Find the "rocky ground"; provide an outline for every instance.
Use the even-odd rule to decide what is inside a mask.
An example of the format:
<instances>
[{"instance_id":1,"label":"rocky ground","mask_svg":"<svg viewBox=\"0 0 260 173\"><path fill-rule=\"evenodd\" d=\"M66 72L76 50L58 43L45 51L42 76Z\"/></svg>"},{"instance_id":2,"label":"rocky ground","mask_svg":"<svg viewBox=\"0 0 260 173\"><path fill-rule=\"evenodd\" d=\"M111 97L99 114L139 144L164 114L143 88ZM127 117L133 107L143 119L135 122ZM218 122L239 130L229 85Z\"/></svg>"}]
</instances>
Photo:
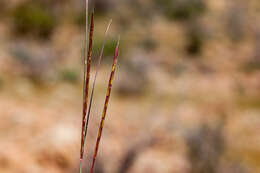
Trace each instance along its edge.
<instances>
[{"instance_id":1,"label":"rocky ground","mask_svg":"<svg viewBox=\"0 0 260 173\"><path fill-rule=\"evenodd\" d=\"M110 1L106 4L100 0L96 3L97 12L95 43L95 58L101 43L105 26L110 17L114 19L106 49L104 60L97 83L88 139L85 166L86 172L89 167L106 92L106 88L111 66L111 57L118 33L122 39L119 63L100 148L96 172L115 173L131 172L139 173L260 173L260 54L260 46L258 16L260 4L257 0L227 2L223 0L217 1L211 0L188 7L176 1L182 11L168 8L170 1L163 3L156 1L133 1L129 9L129 1ZM79 159L82 103L82 63L81 59L84 30L81 13L76 11L82 7L69 0L62 5L56 4L44 4L55 11L50 13L59 22L55 25L51 24L44 25L27 18L27 7L16 10L24 1L16 0L1 6L4 17L0 21L0 173L38 173L49 172L54 173L65 172L70 173L78 171ZM36 7L37 21L42 20L46 23L53 23L37 5L28 8L31 15ZM32 22L29 28L18 23L22 20ZM63 18L57 18L62 13ZM43 27L47 28L39 32Z\"/></svg>"}]
</instances>

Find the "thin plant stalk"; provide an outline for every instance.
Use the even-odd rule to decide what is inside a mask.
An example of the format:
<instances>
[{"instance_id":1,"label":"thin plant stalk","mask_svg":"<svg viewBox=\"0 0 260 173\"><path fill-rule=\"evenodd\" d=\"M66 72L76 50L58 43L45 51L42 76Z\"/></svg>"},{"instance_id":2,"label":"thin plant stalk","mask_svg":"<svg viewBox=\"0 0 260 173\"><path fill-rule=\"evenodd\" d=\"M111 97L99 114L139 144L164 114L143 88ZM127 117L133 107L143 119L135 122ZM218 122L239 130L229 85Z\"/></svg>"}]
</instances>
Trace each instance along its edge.
<instances>
[{"instance_id":1,"label":"thin plant stalk","mask_svg":"<svg viewBox=\"0 0 260 173\"><path fill-rule=\"evenodd\" d=\"M82 124L82 128L81 141L80 158L80 173L82 173L82 162L84 153L84 149L83 144L84 144L83 140L85 135L84 132L85 121L87 104L88 98L89 82L89 78L87 81L87 76L89 76L90 75L86 74L88 70L89 72L90 70L90 64L87 63L92 61L90 60L89 62L88 59L90 58L91 60L91 56L87 56L90 55L88 54L86 49L88 45L87 46L88 34L88 0L86 0L85 3L86 21L85 31L84 48L84 54L83 52L84 59L84 63L83 61L84 67L83 66L84 72L83 73L84 78L83 83L83 114L82 119L83 117ZM89 48L88 52L92 51L92 47L91 49Z\"/></svg>"},{"instance_id":2,"label":"thin plant stalk","mask_svg":"<svg viewBox=\"0 0 260 173\"><path fill-rule=\"evenodd\" d=\"M83 53L84 61L83 59L84 68L83 66L84 71L83 73L84 77L83 84L83 109L84 107L85 97L86 93L85 92L86 88L85 90L86 86L86 79L87 63L87 49L86 49L88 45L87 46L88 42L87 44L88 36L88 0L86 0L85 3L86 8L85 9L86 13L85 17L86 15L86 23L85 30L84 49ZM84 117L84 110L83 112L83 119Z\"/></svg>"},{"instance_id":3,"label":"thin plant stalk","mask_svg":"<svg viewBox=\"0 0 260 173\"><path fill-rule=\"evenodd\" d=\"M94 78L91 94L90 98L90 102L89 104L87 118L85 126L85 134L83 146L83 151L84 149L85 143L87 135L88 129L88 125L91 111L93 100L95 88L96 81L98 74L101 64L101 62L103 55L105 45L109 29L111 25L112 21L111 19L107 27L104 38L103 44L101 49L99 58L97 67L96 72Z\"/></svg>"},{"instance_id":4,"label":"thin plant stalk","mask_svg":"<svg viewBox=\"0 0 260 173\"><path fill-rule=\"evenodd\" d=\"M119 51L119 43L120 39L118 39L117 45L115 51L115 53L113 61L112 70L110 76L109 82L108 84L107 93L105 101L104 107L100 124L99 128L98 135L96 143L96 145L93 157L91 168L91 173L95 172L94 171L94 168L96 159L98 152L100 142L104 125L105 120L106 116L106 114L108 106L111 93L113 81L116 68L118 59Z\"/></svg>"},{"instance_id":5,"label":"thin plant stalk","mask_svg":"<svg viewBox=\"0 0 260 173\"><path fill-rule=\"evenodd\" d=\"M86 134L85 133L85 129L87 118L86 113L87 115L88 97L89 86L90 76L91 65L92 57L93 42L94 26L94 12L92 12L91 17L91 22L89 36L89 45L87 57L87 65L86 76L86 80L84 94L85 97L83 103L83 114L82 129L82 133L81 148L80 157L81 161L83 159L84 151L84 138Z\"/></svg>"}]
</instances>

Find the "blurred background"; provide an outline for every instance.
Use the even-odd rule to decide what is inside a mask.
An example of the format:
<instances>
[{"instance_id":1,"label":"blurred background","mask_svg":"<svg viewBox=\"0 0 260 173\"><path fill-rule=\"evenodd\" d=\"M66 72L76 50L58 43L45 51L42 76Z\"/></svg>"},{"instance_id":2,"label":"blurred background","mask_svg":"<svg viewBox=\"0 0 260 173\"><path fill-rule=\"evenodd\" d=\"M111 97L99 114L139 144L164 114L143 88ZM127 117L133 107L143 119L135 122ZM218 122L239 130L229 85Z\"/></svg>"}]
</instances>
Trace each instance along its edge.
<instances>
[{"instance_id":1,"label":"blurred background","mask_svg":"<svg viewBox=\"0 0 260 173\"><path fill-rule=\"evenodd\" d=\"M102 67L98 77L93 108L90 121L90 129L86 147L85 172L88 172L93 151L102 110L117 37L121 34L121 47L119 61L96 167L96 173L260 173L260 0L96 0L90 3L95 6L94 64L101 46L108 21L112 18L113 22L106 45ZM62 0L0 0L0 7L0 173L78 173L82 112L82 87L83 69L82 60L85 25L84 1Z\"/></svg>"}]
</instances>

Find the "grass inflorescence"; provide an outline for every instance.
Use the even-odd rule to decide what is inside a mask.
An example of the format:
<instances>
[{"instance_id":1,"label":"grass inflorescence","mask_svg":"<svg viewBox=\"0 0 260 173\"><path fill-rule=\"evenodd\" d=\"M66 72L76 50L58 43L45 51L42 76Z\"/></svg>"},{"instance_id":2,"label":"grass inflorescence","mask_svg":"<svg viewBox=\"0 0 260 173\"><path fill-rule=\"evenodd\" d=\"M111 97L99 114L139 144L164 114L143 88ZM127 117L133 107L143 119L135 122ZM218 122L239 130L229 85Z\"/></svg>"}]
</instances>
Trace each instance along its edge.
<instances>
[{"instance_id":1,"label":"grass inflorescence","mask_svg":"<svg viewBox=\"0 0 260 173\"><path fill-rule=\"evenodd\" d=\"M104 38L100 52L97 66L92 86L91 94L89 99L89 94L90 76L92 60L93 45L94 31L94 9L91 13L90 22L90 28L88 31L88 0L86 0L86 30L84 50L84 72L83 95L83 105L82 128L81 137L80 160L80 173L82 172L83 163L85 147L87 136L89 120L90 120L91 109L93 101L94 94L96 81L99 71L101 64L102 59L104 52L106 42L108 33L112 20L110 20L105 33ZM108 85L106 98L102 116L99 128L95 149L92 161L91 173L93 173L96 159L98 152L99 144L101 139L103 128L110 97L111 93L113 80L117 63L119 52L119 39L115 48L115 53L111 72ZM88 49L85 48L88 47Z\"/></svg>"}]
</instances>

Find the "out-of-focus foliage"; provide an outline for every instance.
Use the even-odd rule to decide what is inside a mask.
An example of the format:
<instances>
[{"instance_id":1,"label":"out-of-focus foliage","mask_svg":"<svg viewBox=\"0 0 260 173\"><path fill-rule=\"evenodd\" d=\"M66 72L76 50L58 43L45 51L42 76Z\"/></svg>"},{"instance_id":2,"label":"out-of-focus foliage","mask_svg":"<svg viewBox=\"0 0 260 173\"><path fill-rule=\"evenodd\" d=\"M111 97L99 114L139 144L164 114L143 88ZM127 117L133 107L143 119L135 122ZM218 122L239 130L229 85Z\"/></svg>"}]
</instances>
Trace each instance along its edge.
<instances>
[{"instance_id":1,"label":"out-of-focus foliage","mask_svg":"<svg viewBox=\"0 0 260 173\"><path fill-rule=\"evenodd\" d=\"M14 28L16 32L20 35L29 34L34 34L41 37L41 38L45 38L49 37L55 27L58 24L56 19L55 18L55 17L47 6L45 6L39 2L35 1L29 1L21 4L16 7L13 12Z\"/></svg>"},{"instance_id":2,"label":"out-of-focus foliage","mask_svg":"<svg viewBox=\"0 0 260 173\"><path fill-rule=\"evenodd\" d=\"M186 50L189 55L200 55L203 47L205 43L205 36L203 32L203 29L199 26L198 25L200 24L195 23L197 24L192 24L192 26L188 27L187 34L187 36L188 42L186 46Z\"/></svg>"},{"instance_id":3,"label":"out-of-focus foliage","mask_svg":"<svg viewBox=\"0 0 260 173\"><path fill-rule=\"evenodd\" d=\"M165 0L163 1L159 0L155 0L156 3L159 8L158 9L162 11L162 13L166 15L167 18L171 19L186 20L191 19L195 17L199 16L205 12L206 10L206 5L204 2L204 0Z\"/></svg>"},{"instance_id":4,"label":"out-of-focus foliage","mask_svg":"<svg viewBox=\"0 0 260 173\"><path fill-rule=\"evenodd\" d=\"M61 77L63 80L71 83L75 83L79 81L79 75L77 71L69 69L65 69L61 71Z\"/></svg>"},{"instance_id":5,"label":"out-of-focus foliage","mask_svg":"<svg viewBox=\"0 0 260 173\"><path fill-rule=\"evenodd\" d=\"M116 43L115 39L110 38L106 40L106 42L104 50L104 55L110 57L112 57L114 54L115 47ZM96 39L94 42L94 46L96 50L95 51L97 55L99 55L99 51L102 47L103 41L103 39Z\"/></svg>"}]
</instances>

